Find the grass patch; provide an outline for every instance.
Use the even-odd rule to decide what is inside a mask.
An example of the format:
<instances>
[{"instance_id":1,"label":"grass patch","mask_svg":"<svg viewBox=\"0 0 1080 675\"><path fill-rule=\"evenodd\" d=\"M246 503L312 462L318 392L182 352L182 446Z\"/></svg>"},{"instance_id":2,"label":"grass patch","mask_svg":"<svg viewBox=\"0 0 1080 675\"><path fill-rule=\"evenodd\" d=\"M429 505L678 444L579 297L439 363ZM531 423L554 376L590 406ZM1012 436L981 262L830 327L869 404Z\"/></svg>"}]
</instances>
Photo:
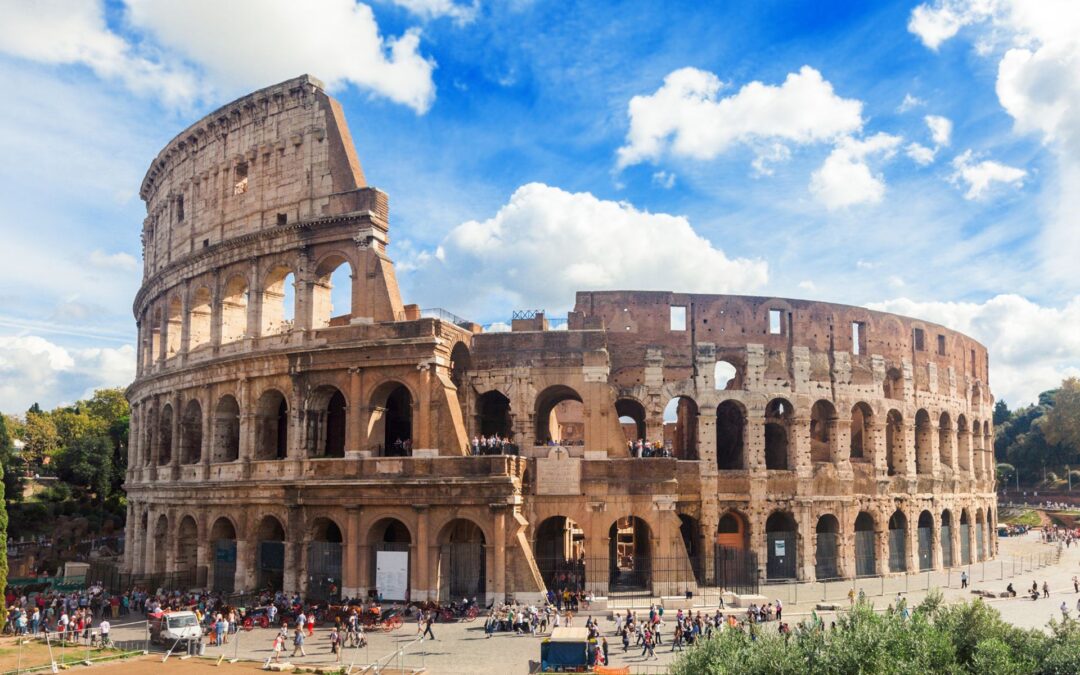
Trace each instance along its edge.
<instances>
[{"instance_id":1,"label":"grass patch","mask_svg":"<svg viewBox=\"0 0 1080 675\"><path fill-rule=\"evenodd\" d=\"M1022 525L1030 527L1035 527L1041 525L1041 520L1037 512L1033 509L1011 509L998 515L1001 523L1011 525Z\"/></svg>"}]
</instances>

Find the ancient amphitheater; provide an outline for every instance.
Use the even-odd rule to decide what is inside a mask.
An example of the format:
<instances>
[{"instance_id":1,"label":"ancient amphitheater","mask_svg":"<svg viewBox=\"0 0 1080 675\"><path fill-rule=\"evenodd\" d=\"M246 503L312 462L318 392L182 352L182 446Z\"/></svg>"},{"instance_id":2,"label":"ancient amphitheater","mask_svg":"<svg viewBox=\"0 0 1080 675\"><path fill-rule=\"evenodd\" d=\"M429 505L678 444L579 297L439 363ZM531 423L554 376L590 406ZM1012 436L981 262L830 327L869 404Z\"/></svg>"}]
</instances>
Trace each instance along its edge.
<instances>
[{"instance_id":1,"label":"ancient amphitheater","mask_svg":"<svg viewBox=\"0 0 1080 675\"><path fill-rule=\"evenodd\" d=\"M633 590L658 595L755 585L759 580L843 578L937 569L992 557L997 548L987 351L974 340L935 324L850 306L776 298L623 291L580 292L564 323L537 312L516 313L511 331L491 333L448 312L402 303L390 257L389 197L366 183L340 106L306 75L256 92L223 107L180 133L154 160L142 183L145 278L134 303L139 340L137 379L127 391L132 407L125 569L136 576L236 591L275 585L314 597L363 595L377 588L390 598L530 598L550 587L588 587L597 595ZM511 438L500 454L472 452L474 436ZM331 306L334 273L351 287L351 307ZM662 456L638 457L626 441L641 438L663 445Z\"/></svg>"}]
</instances>

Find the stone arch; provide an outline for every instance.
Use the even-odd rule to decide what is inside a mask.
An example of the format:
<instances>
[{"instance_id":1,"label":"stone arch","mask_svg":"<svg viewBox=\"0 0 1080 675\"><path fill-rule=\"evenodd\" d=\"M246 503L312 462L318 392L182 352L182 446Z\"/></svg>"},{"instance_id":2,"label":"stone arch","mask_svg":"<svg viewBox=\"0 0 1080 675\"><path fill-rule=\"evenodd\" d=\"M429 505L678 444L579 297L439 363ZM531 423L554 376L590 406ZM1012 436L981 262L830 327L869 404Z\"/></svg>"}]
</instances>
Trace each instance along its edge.
<instances>
[{"instance_id":1,"label":"stone arch","mask_svg":"<svg viewBox=\"0 0 1080 675\"><path fill-rule=\"evenodd\" d=\"M816 462L831 462L833 458L832 446L835 442L836 424L838 417L835 406L828 400L821 399L815 402L811 409L810 427L811 447L811 461Z\"/></svg>"},{"instance_id":2,"label":"stone arch","mask_svg":"<svg viewBox=\"0 0 1080 675\"><path fill-rule=\"evenodd\" d=\"M197 520L190 515L185 515L180 522L174 542L174 570L178 576L176 587L192 587L199 583L198 578L197 552L200 539Z\"/></svg>"},{"instance_id":3,"label":"stone arch","mask_svg":"<svg viewBox=\"0 0 1080 675\"><path fill-rule=\"evenodd\" d=\"M161 466L167 465L171 462L173 446L173 420L174 412L171 404L165 404L162 408L159 418L158 431L158 465Z\"/></svg>"},{"instance_id":4,"label":"stone arch","mask_svg":"<svg viewBox=\"0 0 1080 675\"><path fill-rule=\"evenodd\" d=\"M373 522L364 539L371 551L369 570L368 587L379 591L389 600L405 600L410 595L413 562L413 535L408 525L397 517L384 515ZM406 554L405 593L394 593L396 589L379 588L379 552L394 552ZM400 594L404 597L392 597Z\"/></svg>"},{"instance_id":5,"label":"stone arch","mask_svg":"<svg viewBox=\"0 0 1080 675\"><path fill-rule=\"evenodd\" d=\"M296 276L292 267L284 264L275 264L264 274L261 292L261 319L260 335L273 335L288 332L292 330L295 313L295 290Z\"/></svg>"},{"instance_id":6,"label":"stone arch","mask_svg":"<svg viewBox=\"0 0 1080 675\"><path fill-rule=\"evenodd\" d=\"M766 578L770 580L783 579L796 579L798 575L797 570L797 561L799 557L798 544L798 524L792 513L782 510L777 510L770 514L765 523L767 551Z\"/></svg>"},{"instance_id":7,"label":"stone arch","mask_svg":"<svg viewBox=\"0 0 1080 675\"><path fill-rule=\"evenodd\" d=\"M335 520L326 516L313 518L309 527L309 540L307 546L307 571L306 595L308 599L323 602L338 602L341 596L342 566L344 543L343 530Z\"/></svg>"},{"instance_id":8,"label":"stone arch","mask_svg":"<svg viewBox=\"0 0 1080 675\"><path fill-rule=\"evenodd\" d=\"M967 419L964 414L959 414L957 418L956 431L957 469L966 472L971 470L970 453L970 436Z\"/></svg>"},{"instance_id":9,"label":"stone arch","mask_svg":"<svg viewBox=\"0 0 1080 675\"><path fill-rule=\"evenodd\" d=\"M917 538L918 550L919 570L924 571L933 569L934 565L933 546L933 541L935 524L933 515L929 510L924 510L920 513L917 525Z\"/></svg>"},{"instance_id":10,"label":"stone arch","mask_svg":"<svg viewBox=\"0 0 1080 675\"><path fill-rule=\"evenodd\" d=\"M834 579L839 577L840 539L840 523L835 515L827 513L819 516L815 529L815 578L819 580L828 579Z\"/></svg>"},{"instance_id":11,"label":"stone arch","mask_svg":"<svg viewBox=\"0 0 1080 675\"><path fill-rule=\"evenodd\" d=\"M877 574L877 526L873 514L865 510L859 512L854 522L856 577L872 576Z\"/></svg>"},{"instance_id":12,"label":"stone arch","mask_svg":"<svg viewBox=\"0 0 1080 675\"><path fill-rule=\"evenodd\" d=\"M213 563L211 589L220 592L232 592L235 588L235 583L237 548L236 544L237 536L237 529L235 523L227 516L218 516L210 528L210 540L213 558Z\"/></svg>"},{"instance_id":13,"label":"stone arch","mask_svg":"<svg viewBox=\"0 0 1080 675\"><path fill-rule=\"evenodd\" d=\"M629 397L621 397L615 401L615 411L627 442L631 443L641 439L646 439L646 414L644 406L637 400Z\"/></svg>"},{"instance_id":14,"label":"stone arch","mask_svg":"<svg viewBox=\"0 0 1080 675\"><path fill-rule=\"evenodd\" d=\"M733 363L723 360L717 360L714 366L714 388L717 390L736 390L742 388L742 378L739 370Z\"/></svg>"},{"instance_id":15,"label":"stone arch","mask_svg":"<svg viewBox=\"0 0 1080 675\"><path fill-rule=\"evenodd\" d=\"M745 550L749 549L750 530L749 521L745 514L731 508L719 518L715 540L717 545L727 548Z\"/></svg>"},{"instance_id":16,"label":"stone arch","mask_svg":"<svg viewBox=\"0 0 1080 675\"><path fill-rule=\"evenodd\" d=\"M315 266L315 279L312 289L313 328L322 328L334 325L349 325L354 310L353 303L353 289L355 274L352 263L345 255L335 251L324 256ZM346 294L333 294L334 287L348 289ZM334 299L346 307L335 307ZM341 313L340 309L348 309L347 313Z\"/></svg>"},{"instance_id":17,"label":"stone arch","mask_svg":"<svg viewBox=\"0 0 1080 675\"><path fill-rule=\"evenodd\" d=\"M648 588L651 580L652 546L652 530L644 518L632 515L619 518L612 523L608 530L609 544L609 587L616 589Z\"/></svg>"},{"instance_id":18,"label":"stone arch","mask_svg":"<svg viewBox=\"0 0 1080 675\"><path fill-rule=\"evenodd\" d=\"M217 463L235 461L239 459L240 434L240 407L235 397L230 394L225 394L219 399L214 412L212 461Z\"/></svg>"},{"instance_id":19,"label":"stone arch","mask_svg":"<svg viewBox=\"0 0 1080 675\"><path fill-rule=\"evenodd\" d=\"M510 399L499 390L491 390L477 397L477 427L479 434L485 437L496 436L503 438L513 438L513 425Z\"/></svg>"},{"instance_id":20,"label":"stone arch","mask_svg":"<svg viewBox=\"0 0 1080 675\"><path fill-rule=\"evenodd\" d=\"M471 354L468 346L464 341L459 341L454 344L450 354L449 375L450 379L457 389L460 396L464 394L466 388L465 384L467 376L472 367Z\"/></svg>"},{"instance_id":21,"label":"stone arch","mask_svg":"<svg viewBox=\"0 0 1080 675\"><path fill-rule=\"evenodd\" d=\"M905 397L904 377L902 371L898 368L894 367L887 370L883 381L883 398L899 401L903 401Z\"/></svg>"},{"instance_id":22,"label":"stone arch","mask_svg":"<svg viewBox=\"0 0 1080 675\"><path fill-rule=\"evenodd\" d=\"M308 456L312 457L343 458L346 450L348 409L346 398L339 388L325 383L315 388L309 397L306 413Z\"/></svg>"},{"instance_id":23,"label":"stone arch","mask_svg":"<svg viewBox=\"0 0 1080 675\"><path fill-rule=\"evenodd\" d=\"M201 403L196 399L190 399L185 406L180 425L180 441L179 445L180 463L187 465L196 464L201 461L203 441L202 433L203 429L203 413Z\"/></svg>"},{"instance_id":24,"label":"stone arch","mask_svg":"<svg viewBox=\"0 0 1080 675\"><path fill-rule=\"evenodd\" d=\"M172 357L179 353L182 347L183 302L179 296L174 296L169 299L167 310L166 358Z\"/></svg>"},{"instance_id":25,"label":"stone arch","mask_svg":"<svg viewBox=\"0 0 1080 675\"><path fill-rule=\"evenodd\" d=\"M209 345L211 341L211 321L213 300L210 288L204 285L196 288L192 293L190 297L188 315L188 322L189 350Z\"/></svg>"},{"instance_id":26,"label":"stone arch","mask_svg":"<svg viewBox=\"0 0 1080 675\"><path fill-rule=\"evenodd\" d=\"M167 571L167 552L169 549L169 537L170 531L168 518L165 514L161 514L155 521L154 527L152 545L153 549L153 563L152 573L159 575L164 575Z\"/></svg>"},{"instance_id":27,"label":"stone arch","mask_svg":"<svg viewBox=\"0 0 1080 675\"><path fill-rule=\"evenodd\" d=\"M584 441L584 409L583 400L579 393L567 385L553 385L543 390L535 399L536 422L535 437L537 445L552 442L560 444L576 444Z\"/></svg>"},{"instance_id":28,"label":"stone arch","mask_svg":"<svg viewBox=\"0 0 1080 675\"><path fill-rule=\"evenodd\" d=\"M941 544L942 567L950 567L954 565L954 561L952 541L952 512L948 509L943 509L941 516L941 525L939 531L939 536Z\"/></svg>"},{"instance_id":29,"label":"stone arch","mask_svg":"<svg viewBox=\"0 0 1080 675\"><path fill-rule=\"evenodd\" d=\"M585 578L585 533L575 521L565 516L557 515L548 517L539 523L535 530L533 548L535 558L546 587L550 590L558 591L567 590L573 591L584 590Z\"/></svg>"},{"instance_id":30,"label":"stone arch","mask_svg":"<svg viewBox=\"0 0 1080 675\"><path fill-rule=\"evenodd\" d=\"M698 408L696 401L688 396L676 396L669 401L664 410L664 440L666 445L670 435L671 447L673 456L679 459L697 460L698 456L697 422Z\"/></svg>"},{"instance_id":31,"label":"stone arch","mask_svg":"<svg viewBox=\"0 0 1080 675\"><path fill-rule=\"evenodd\" d=\"M970 516L968 508L964 507L961 511L960 520L960 532L959 536L960 542L960 564L964 565L971 564L972 561L970 532L971 528Z\"/></svg>"},{"instance_id":32,"label":"stone arch","mask_svg":"<svg viewBox=\"0 0 1080 675\"><path fill-rule=\"evenodd\" d=\"M407 385L397 380L387 380L375 388L370 401L369 436L377 446L378 454L386 456L411 456L413 433L413 407L415 399L412 391Z\"/></svg>"},{"instance_id":33,"label":"stone arch","mask_svg":"<svg viewBox=\"0 0 1080 675\"><path fill-rule=\"evenodd\" d=\"M256 587L261 590L282 590L284 582L286 530L280 519L276 515L268 514L261 518L255 530L256 552Z\"/></svg>"},{"instance_id":34,"label":"stone arch","mask_svg":"<svg viewBox=\"0 0 1080 675\"><path fill-rule=\"evenodd\" d=\"M975 550L973 562L978 562L985 559L985 540L986 542L985 521L983 511L979 506L975 510Z\"/></svg>"},{"instance_id":35,"label":"stone arch","mask_svg":"<svg viewBox=\"0 0 1080 675\"><path fill-rule=\"evenodd\" d=\"M255 413L255 431L256 437L255 460L278 460L288 457L289 435L289 406L286 396L277 389L268 388L259 396Z\"/></svg>"},{"instance_id":36,"label":"stone arch","mask_svg":"<svg viewBox=\"0 0 1080 675\"><path fill-rule=\"evenodd\" d=\"M152 451L153 439L159 434L159 412L157 406L152 403L147 405L147 410L142 430L142 462L143 466L150 466L153 460Z\"/></svg>"},{"instance_id":37,"label":"stone arch","mask_svg":"<svg viewBox=\"0 0 1080 675\"><path fill-rule=\"evenodd\" d=\"M486 576L487 562L485 553L486 539L483 528L470 518L458 517L448 521L440 530L436 540L440 548L438 580L438 594L441 601L467 597L483 597L486 592Z\"/></svg>"},{"instance_id":38,"label":"stone arch","mask_svg":"<svg viewBox=\"0 0 1080 675\"><path fill-rule=\"evenodd\" d=\"M888 476L896 475L906 470L906 457L904 443L905 430L903 424L903 417L899 411L893 409L888 412L886 419L886 464Z\"/></svg>"},{"instance_id":39,"label":"stone arch","mask_svg":"<svg viewBox=\"0 0 1080 675\"><path fill-rule=\"evenodd\" d=\"M248 297L249 285L246 276L235 274L228 278L223 288L221 300L220 323L220 340L222 344L232 343L243 339L248 336Z\"/></svg>"},{"instance_id":40,"label":"stone arch","mask_svg":"<svg viewBox=\"0 0 1080 675\"><path fill-rule=\"evenodd\" d=\"M745 433L747 416L745 407L739 402L730 399L722 402L718 405L716 415L716 449L718 470L737 470L746 469L745 446Z\"/></svg>"},{"instance_id":41,"label":"stone arch","mask_svg":"<svg viewBox=\"0 0 1080 675\"><path fill-rule=\"evenodd\" d=\"M161 307L155 307L151 315L150 330L146 347L150 350L144 362L148 365L152 364L161 358L162 342L162 334L163 316Z\"/></svg>"},{"instance_id":42,"label":"stone arch","mask_svg":"<svg viewBox=\"0 0 1080 675\"><path fill-rule=\"evenodd\" d=\"M850 458L854 460L868 459L873 448L872 439L873 409L866 403L860 401L853 406L851 411Z\"/></svg>"},{"instance_id":43,"label":"stone arch","mask_svg":"<svg viewBox=\"0 0 1080 675\"><path fill-rule=\"evenodd\" d=\"M924 409L920 409L916 412L915 421L915 464L916 474L931 474L933 463L932 456L932 426L928 412Z\"/></svg>"},{"instance_id":44,"label":"stone arch","mask_svg":"<svg viewBox=\"0 0 1080 675\"><path fill-rule=\"evenodd\" d=\"M952 459L953 449L953 441L955 437L955 433L952 427L951 417L947 411L943 411L939 417L939 460L941 465L954 468Z\"/></svg>"},{"instance_id":45,"label":"stone arch","mask_svg":"<svg viewBox=\"0 0 1080 675\"><path fill-rule=\"evenodd\" d=\"M888 523L889 545L889 572L907 572L907 518L901 510L897 509L891 516Z\"/></svg>"},{"instance_id":46,"label":"stone arch","mask_svg":"<svg viewBox=\"0 0 1080 675\"><path fill-rule=\"evenodd\" d=\"M794 406L784 398L775 398L769 402L766 408L764 429L765 441L765 457L766 469L781 470L791 470L790 444L791 432L794 416Z\"/></svg>"}]
</instances>

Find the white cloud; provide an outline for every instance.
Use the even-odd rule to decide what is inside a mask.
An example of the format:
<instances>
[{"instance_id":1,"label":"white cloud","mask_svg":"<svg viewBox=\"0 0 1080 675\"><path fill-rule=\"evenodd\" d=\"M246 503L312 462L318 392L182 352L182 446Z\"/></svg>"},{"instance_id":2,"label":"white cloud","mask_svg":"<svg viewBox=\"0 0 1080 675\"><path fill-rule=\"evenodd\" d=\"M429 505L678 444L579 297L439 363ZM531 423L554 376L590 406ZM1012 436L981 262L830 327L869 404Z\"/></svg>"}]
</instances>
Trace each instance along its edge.
<instances>
[{"instance_id":1,"label":"white cloud","mask_svg":"<svg viewBox=\"0 0 1080 675\"><path fill-rule=\"evenodd\" d=\"M754 176L769 176L773 175L773 170L772 165L783 163L790 159L791 153L789 148L782 143L776 142L757 149L755 153L755 158L751 163Z\"/></svg>"},{"instance_id":2,"label":"white cloud","mask_svg":"<svg viewBox=\"0 0 1080 675\"><path fill-rule=\"evenodd\" d=\"M572 193L536 182L519 187L494 216L482 221L468 221L454 228L443 240L444 261L428 257L408 281L426 296L421 301L428 304L440 303L463 315L483 317L494 311L523 306L548 308L550 317L572 305L577 290L633 289L723 293L758 289L768 280L765 261L730 257L694 231L686 217L643 212L626 203L599 199L589 193Z\"/></svg>"},{"instance_id":3,"label":"white cloud","mask_svg":"<svg viewBox=\"0 0 1080 675\"><path fill-rule=\"evenodd\" d=\"M872 304L871 308L912 316L936 322L975 338L988 348L990 353L990 384L995 396L1007 400L1011 407L1032 402L1040 392L1056 387L1064 377L1080 375L1080 296L1075 297L1061 309L1039 305L1017 295L1007 294L994 297L982 303L918 302L904 298Z\"/></svg>"},{"instance_id":4,"label":"white cloud","mask_svg":"<svg viewBox=\"0 0 1080 675\"><path fill-rule=\"evenodd\" d=\"M133 346L125 345L118 348L101 348L69 349L38 336L0 336L0 410L8 412L25 410L36 401L47 407L62 403L67 403L89 395L96 388L128 385L133 380L135 372L135 351Z\"/></svg>"},{"instance_id":5,"label":"white cloud","mask_svg":"<svg viewBox=\"0 0 1080 675\"><path fill-rule=\"evenodd\" d=\"M859 100L841 98L835 94L832 85L815 69L804 65L797 73L790 73L781 85L769 85L756 81L744 85L738 92L726 97L718 96L725 86L715 74L694 68L683 68L670 73L655 94L634 96L628 106L630 125L625 145L618 150L618 168L661 158L665 153L702 160L715 158L737 144L769 142L804 144L830 141L856 132L862 128L862 104Z\"/></svg>"},{"instance_id":6,"label":"white cloud","mask_svg":"<svg viewBox=\"0 0 1080 675\"><path fill-rule=\"evenodd\" d=\"M916 97L909 93L906 93L904 98L901 103L897 108L897 113L905 113L917 107L924 106L926 102L920 98Z\"/></svg>"},{"instance_id":7,"label":"white cloud","mask_svg":"<svg viewBox=\"0 0 1080 675\"><path fill-rule=\"evenodd\" d=\"M911 159L921 166L926 166L934 162L936 155L936 150L922 145L916 142L911 142L905 149L905 154Z\"/></svg>"},{"instance_id":8,"label":"white cloud","mask_svg":"<svg viewBox=\"0 0 1080 675\"><path fill-rule=\"evenodd\" d=\"M138 262L131 254L120 252L108 254L98 249L90 252L89 261L93 266L105 269L113 269L126 272L134 271L139 268Z\"/></svg>"},{"instance_id":9,"label":"white cloud","mask_svg":"<svg viewBox=\"0 0 1080 675\"><path fill-rule=\"evenodd\" d=\"M89 66L100 78L119 81L136 93L157 95L170 105L189 104L196 98L220 98L268 85L308 71L333 87L349 83L424 113L434 100L433 61L419 54L419 31L411 28L396 38L382 36L370 6L350 0L326 0L301 4L284 0L191 0L175 3L127 0L126 29L131 32L130 40L110 29L105 20L104 4L100 1L68 2L53 0L32 3L0 0L4 19L0 24L0 51L20 58L51 64L79 64Z\"/></svg>"},{"instance_id":10,"label":"white cloud","mask_svg":"<svg viewBox=\"0 0 1080 675\"><path fill-rule=\"evenodd\" d=\"M862 260L861 259L856 261L856 268L862 270L869 270L874 269L880 266L880 263L878 263Z\"/></svg>"},{"instance_id":11,"label":"white cloud","mask_svg":"<svg viewBox=\"0 0 1080 675\"><path fill-rule=\"evenodd\" d=\"M979 199L987 195L994 183L1003 183L1017 188L1022 187L1023 181L1027 174L1025 170L1008 166L992 160L974 161L974 154L970 149L953 159L952 164L955 170L950 177L950 181L957 185L964 183L968 186L964 196L968 200Z\"/></svg>"},{"instance_id":12,"label":"white cloud","mask_svg":"<svg viewBox=\"0 0 1080 675\"><path fill-rule=\"evenodd\" d=\"M652 183L655 185L664 189L670 189L674 187L676 180L676 174L664 171L657 171L652 176Z\"/></svg>"},{"instance_id":13,"label":"white cloud","mask_svg":"<svg viewBox=\"0 0 1080 675\"><path fill-rule=\"evenodd\" d=\"M941 147L947 146L950 144L952 129L952 123L948 118L937 115L928 115L923 118L931 133L932 139L936 146Z\"/></svg>"},{"instance_id":14,"label":"white cloud","mask_svg":"<svg viewBox=\"0 0 1080 675\"><path fill-rule=\"evenodd\" d=\"M815 283L811 280L804 280L797 284L798 288L811 292L816 291L817 287Z\"/></svg>"},{"instance_id":15,"label":"white cloud","mask_svg":"<svg viewBox=\"0 0 1080 675\"><path fill-rule=\"evenodd\" d=\"M810 192L831 211L861 204L871 204L880 202L886 189L883 177L879 174L874 174L867 162L871 158L889 158L894 154L902 139L898 136L882 133L878 133L864 140L858 140L850 138L842 139L826 159L821 167L811 175Z\"/></svg>"},{"instance_id":16,"label":"white cloud","mask_svg":"<svg viewBox=\"0 0 1080 675\"><path fill-rule=\"evenodd\" d=\"M919 36L924 45L931 49L936 51L943 42L956 35L960 28L971 21L962 13L958 13L952 6L958 3L944 2L935 7L925 4L920 5L913 10L908 25L908 30Z\"/></svg>"},{"instance_id":17,"label":"white cloud","mask_svg":"<svg viewBox=\"0 0 1080 675\"><path fill-rule=\"evenodd\" d=\"M428 20L446 17L452 19L457 25L464 25L474 20L479 9L479 0L475 0L470 4L458 4L450 0L392 0L394 4L404 8L423 19Z\"/></svg>"}]
</instances>

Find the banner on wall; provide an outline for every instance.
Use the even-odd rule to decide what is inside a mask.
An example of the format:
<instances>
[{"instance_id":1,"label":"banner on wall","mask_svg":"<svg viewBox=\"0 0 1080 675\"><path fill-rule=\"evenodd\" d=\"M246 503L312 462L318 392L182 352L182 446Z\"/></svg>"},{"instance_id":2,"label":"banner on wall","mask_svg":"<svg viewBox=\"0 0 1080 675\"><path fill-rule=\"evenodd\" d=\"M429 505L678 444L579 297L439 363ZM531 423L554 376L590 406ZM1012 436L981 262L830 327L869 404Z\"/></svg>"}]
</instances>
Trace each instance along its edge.
<instances>
[{"instance_id":1,"label":"banner on wall","mask_svg":"<svg viewBox=\"0 0 1080 675\"><path fill-rule=\"evenodd\" d=\"M408 586L408 552L398 551L377 551L376 560L376 587L385 600L405 600Z\"/></svg>"}]
</instances>

